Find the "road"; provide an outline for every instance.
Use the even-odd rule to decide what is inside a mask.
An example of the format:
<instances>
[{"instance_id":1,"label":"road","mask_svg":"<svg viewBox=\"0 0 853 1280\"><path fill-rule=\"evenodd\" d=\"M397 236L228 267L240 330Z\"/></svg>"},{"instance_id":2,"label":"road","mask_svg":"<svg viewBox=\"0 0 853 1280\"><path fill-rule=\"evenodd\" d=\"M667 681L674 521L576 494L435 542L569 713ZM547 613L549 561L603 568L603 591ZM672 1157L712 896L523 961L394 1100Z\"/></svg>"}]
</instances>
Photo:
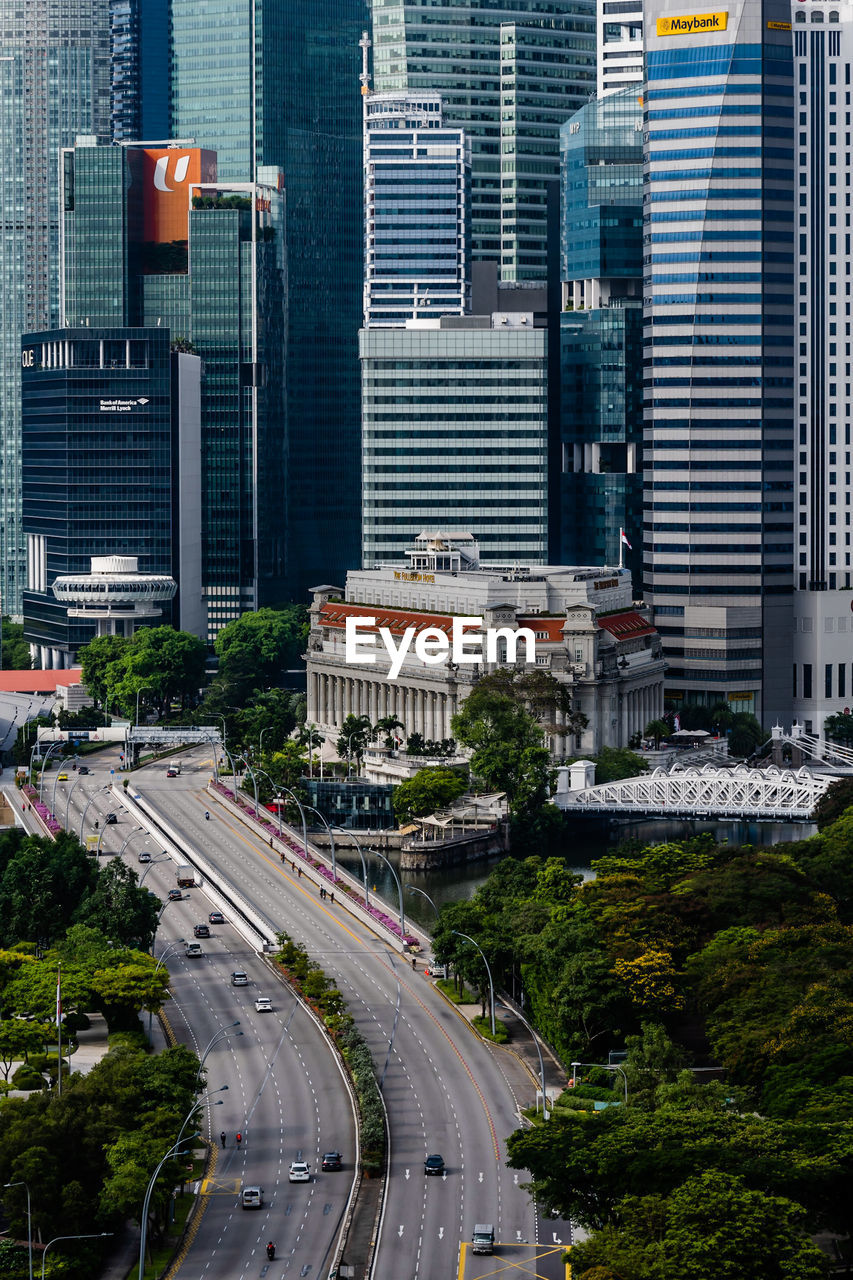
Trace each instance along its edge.
<instances>
[{"instance_id":1,"label":"road","mask_svg":"<svg viewBox=\"0 0 853 1280\"><path fill-rule=\"evenodd\" d=\"M211 938L202 940L203 957L186 959L178 939L193 937L194 925L206 922L212 905L198 888L165 908L155 941L155 954L164 955L172 979L166 1015L177 1040L190 1046L200 1057L215 1038L205 1064L209 1100L201 1130L212 1135L214 1158L210 1176L202 1186L203 1212L180 1269L181 1280L217 1280L256 1275L267 1263L265 1248L268 1239L277 1243L277 1257L266 1276L326 1277L355 1173L356 1142L348 1091L324 1034L252 947L229 925L210 925ZM97 816L103 852L117 853L129 835L124 857L147 876L146 885L164 899L175 883L173 861L139 867L138 852L153 848L119 804L104 789L118 760L103 752L87 762L93 773L81 779L71 798L70 829L79 833L82 814L91 799L85 830L90 831ZM242 1211L238 1191L248 1184L264 1188L263 1209ZM287 1175L291 1160L306 1160L314 1176L309 1184L290 1184ZM344 1157L344 1171L324 1174L319 1170L324 1150L339 1149ZM69 783L57 782L57 806L61 815L78 775L69 769ZM272 997L273 1012L257 1013L254 1002L259 993ZM229 977L234 970L246 971L250 985L234 988ZM44 799L51 795L56 775L47 775ZM104 815L112 810L120 821L105 827ZM224 1149L217 1135L226 1133Z\"/></svg>"},{"instance_id":2,"label":"road","mask_svg":"<svg viewBox=\"0 0 853 1280\"><path fill-rule=\"evenodd\" d=\"M317 890L204 792L212 761L199 751L183 755L182 775L167 780L163 763L134 772L133 788L179 833L188 850L195 850L267 921L271 935L281 928L303 943L342 990L384 1076L383 1091L390 1121L391 1151L386 1208L373 1275L398 1280L431 1280L435 1276L478 1275L485 1258L474 1259L462 1247L478 1221L494 1223L497 1240L509 1246L570 1240L568 1224L543 1221L520 1184L525 1176L505 1168L505 1138L519 1124L519 1106L532 1102L534 1084L512 1055L487 1045L469 1029L423 976L352 916L318 897ZM240 1002L226 991L226 1006L214 1006L209 969L223 977L235 966L258 974L247 945L219 930L203 961L169 960L175 998L188 1024L179 1037L204 1047L203 1035L223 1025ZM180 1276L216 1279L245 1274L242 1255L222 1252L232 1217L253 1218L236 1210L233 1191L226 1185L222 1212L209 1208ZM71 796L72 831L90 792L94 797L86 822L87 833L96 812L119 811L120 822L104 830L102 849L115 853L130 835L124 855L134 866L142 848L157 856L157 840L146 836L113 798L101 791L117 762L103 752L104 766ZM186 901L166 910L158 933L157 954L168 939L184 936L196 917ZM172 862L145 868L146 883L163 897L175 881ZM558 1251L542 1249L532 1275L563 1277ZM280 1274L318 1276L317 1245L311 1236L312 1257L294 1270L289 1258ZM262 1084L256 1071L242 1084L237 1124ZM423 1159L433 1151L443 1154L447 1171L441 1178L423 1176ZM316 1118L314 1148L345 1146ZM341 1095L341 1086L332 1082L319 1091L323 1116ZM226 1040L207 1062L210 1087L220 1082L209 1067L220 1056L244 1053ZM302 1048L307 1018L291 1025L291 1045ZM285 1121L281 1159L297 1158ZM231 1171L237 1153L220 1161L213 1181L218 1184L225 1168ZM324 1071L321 1054L304 1079L321 1079ZM279 1119L264 1112L264 1122L277 1140ZM268 1228L263 1222L249 1255L254 1258ZM274 1237L292 1239L290 1223ZM525 1272L519 1250L514 1266L522 1276ZM225 1106L214 1113L231 1116L227 1094ZM264 1158L268 1168L276 1154L270 1149ZM262 1121L252 1116L256 1134ZM194 888L190 900L204 897ZM312 1149L307 1136L301 1149Z\"/></svg>"},{"instance_id":3,"label":"road","mask_svg":"<svg viewBox=\"0 0 853 1280\"><path fill-rule=\"evenodd\" d=\"M534 1240L537 1229L533 1205L518 1185L522 1176L505 1168L505 1138L518 1124L518 1107L531 1101L534 1085L510 1055L486 1046L458 1017L420 972L415 976L407 962L341 908L319 899L316 887L294 874L263 841L211 800L204 790L211 766L200 752L185 754L182 776L167 780L163 765L135 772L133 781L140 795L178 832L189 850L194 849L268 921L272 933L281 928L306 945L309 952L337 982L372 1050L380 1073L387 1062L383 1090L391 1128L391 1156L386 1209L374 1275L402 1280L457 1275L460 1242L469 1238L476 1222L493 1221L501 1241ZM423 1160L433 1151L442 1154L447 1165L444 1177L424 1177Z\"/></svg>"}]
</instances>

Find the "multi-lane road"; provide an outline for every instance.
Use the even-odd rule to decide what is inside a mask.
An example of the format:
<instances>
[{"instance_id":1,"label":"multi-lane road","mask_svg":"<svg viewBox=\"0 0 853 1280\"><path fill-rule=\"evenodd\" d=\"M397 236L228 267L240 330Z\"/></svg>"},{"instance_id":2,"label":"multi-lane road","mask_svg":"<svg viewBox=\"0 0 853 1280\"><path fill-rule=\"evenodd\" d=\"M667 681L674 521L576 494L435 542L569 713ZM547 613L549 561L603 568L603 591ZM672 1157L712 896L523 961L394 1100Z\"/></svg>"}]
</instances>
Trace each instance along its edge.
<instances>
[{"instance_id":1,"label":"multi-lane road","mask_svg":"<svg viewBox=\"0 0 853 1280\"><path fill-rule=\"evenodd\" d=\"M540 1220L518 1174L505 1166L505 1138L519 1123L518 1107L531 1103L535 1085L513 1055L490 1047L474 1035L420 972L341 907L320 899L315 885L292 871L274 850L205 792L211 761L198 751L184 756L181 776L168 779L163 764L136 771L131 790L171 828L187 851L201 856L222 883L250 904L272 935L281 928L303 944L342 990L381 1070L390 1131L390 1162L386 1198L373 1275L403 1280L482 1274L487 1259L460 1259L460 1247L480 1221L493 1223L497 1240L509 1246L565 1239L567 1226ZM350 1186L355 1152L349 1097L336 1063L315 1026L248 944L229 927L213 926L201 960L185 959L180 946L168 955L172 995L168 1015L176 1036L201 1052L218 1029L239 1018L242 1036L223 1036L205 1063L209 1089L229 1083L211 1117L214 1134L226 1129L228 1146L219 1152L204 1215L181 1268L180 1276L221 1278L256 1274L267 1238L276 1240L277 1258L265 1275L324 1276ZM124 856L135 862L141 849L157 850L103 787L115 762L108 759L86 789L95 796L86 826L96 811L120 810L120 823L105 830L103 847L115 853L131 832ZM156 953L206 919L211 905L198 887L165 911L157 934ZM344 1153L345 1173L317 1173L312 1184L288 1184L289 1160L304 1157L316 1172L322 1151L331 1147ZM517 1251L516 1275L562 1276L558 1248L528 1270ZM263 1184L266 1203L260 1214L238 1209L238 1184ZM152 867L145 882L164 899L175 882L172 861ZM424 1177L423 1158L436 1151L445 1158L444 1177ZM257 993L273 996L274 1015L254 1012ZM229 974L244 968L253 980L249 987L232 988ZM80 815L82 798L77 786L70 809ZM236 1151L233 1134L240 1126L245 1139ZM79 830L79 815L68 827Z\"/></svg>"}]
</instances>

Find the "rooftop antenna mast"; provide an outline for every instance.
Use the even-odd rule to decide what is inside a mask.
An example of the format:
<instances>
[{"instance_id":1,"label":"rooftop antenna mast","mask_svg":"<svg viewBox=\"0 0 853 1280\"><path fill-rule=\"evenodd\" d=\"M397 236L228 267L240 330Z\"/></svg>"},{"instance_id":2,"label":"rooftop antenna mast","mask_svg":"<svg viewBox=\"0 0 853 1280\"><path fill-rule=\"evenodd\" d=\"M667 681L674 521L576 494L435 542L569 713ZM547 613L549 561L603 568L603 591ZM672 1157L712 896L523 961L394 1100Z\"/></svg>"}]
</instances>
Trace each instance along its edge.
<instances>
[{"instance_id":1,"label":"rooftop antenna mast","mask_svg":"<svg viewBox=\"0 0 853 1280\"><path fill-rule=\"evenodd\" d=\"M368 69L369 50L372 44L367 31L363 31L359 42L359 46L362 51L362 71L360 75L361 93L362 97L366 99L370 92L370 83L371 76ZM366 115L366 100L364 106Z\"/></svg>"}]
</instances>

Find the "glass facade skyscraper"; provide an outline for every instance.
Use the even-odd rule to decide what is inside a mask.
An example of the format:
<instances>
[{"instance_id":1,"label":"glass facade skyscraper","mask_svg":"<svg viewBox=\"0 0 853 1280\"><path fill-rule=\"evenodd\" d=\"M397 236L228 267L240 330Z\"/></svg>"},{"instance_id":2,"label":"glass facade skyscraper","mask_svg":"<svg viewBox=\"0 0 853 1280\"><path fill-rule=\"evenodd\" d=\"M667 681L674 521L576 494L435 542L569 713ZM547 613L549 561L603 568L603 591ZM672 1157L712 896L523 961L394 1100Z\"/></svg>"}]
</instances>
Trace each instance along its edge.
<instances>
[{"instance_id":1,"label":"glass facade skyscraper","mask_svg":"<svg viewBox=\"0 0 853 1280\"><path fill-rule=\"evenodd\" d=\"M461 315L470 309L471 277L470 248L470 150L463 130L442 125L440 94L372 94L366 100L364 151L365 195L365 252L364 325L402 325L406 319L450 314Z\"/></svg>"},{"instance_id":2,"label":"glass facade skyscraper","mask_svg":"<svg viewBox=\"0 0 853 1280\"><path fill-rule=\"evenodd\" d=\"M753 711L766 726L790 715L792 666L794 231L793 166L794 144L791 6L783 0L759 0L708 16L714 24L691 32L679 0L654 0L646 5L644 355L645 377L645 589L669 662L667 678L670 701L728 702L733 710Z\"/></svg>"},{"instance_id":3,"label":"glass facade skyscraper","mask_svg":"<svg viewBox=\"0 0 853 1280\"><path fill-rule=\"evenodd\" d=\"M595 85L595 0L456 0L437 6L429 0L371 0L374 50L373 85L376 92L434 90L441 92L445 122L463 127L472 145L472 257L499 260L503 278L510 281L536 281L545 279L547 187L557 180L559 168L559 126L586 100Z\"/></svg>"},{"instance_id":4,"label":"glass facade skyscraper","mask_svg":"<svg viewBox=\"0 0 853 1280\"><path fill-rule=\"evenodd\" d=\"M558 558L561 563L627 564L639 589L642 563L642 469L643 397L642 374L642 110L632 89L589 102L561 129L561 184L560 255L564 310L560 317L560 427L561 455ZM620 527L625 529L632 549L620 545Z\"/></svg>"},{"instance_id":5,"label":"glass facade skyscraper","mask_svg":"<svg viewBox=\"0 0 853 1280\"><path fill-rule=\"evenodd\" d=\"M367 568L382 560L398 559L423 530L467 531L477 539L485 560L520 558L541 564L547 561L547 330L533 327L531 314L418 321L406 328L370 328L360 331L363 389L363 563Z\"/></svg>"},{"instance_id":6,"label":"glass facade skyscraper","mask_svg":"<svg viewBox=\"0 0 853 1280\"><path fill-rule=\"evenodd\" d=\"M56 175L58 151L78 134L94 134L106 139L110 132L109 0L0 0L0 29L3 37L0 52L0 458L0 609L4 614L21 615L25 565L21 517L20 337L25 332L45 329L59 324L59 205Z\"/></svg>"},{"instance_id":7,"label":"glass facade skyscraper","mask_svg":"<svg viewBox=\"0 0 853 1280\"><path fill-rule=\"evenodd\" d=\"M170 0L110 0L111 76L111 108L112 138L117 142L161 141L170 137Z\"/></svg>"},{"instance_id":8,"label":"glass facade skyscraper","mask_svg":"<svg viewBox=\"0 0 853 1280\"><path fill-rule=\"evenodd\" d=\"M259 165L257 183L217 182L215 155L199 149L78 146L63 153L63 181L65 286L64 309L71 325L139 325L167 329L177 346L186 345L201 357L202 581L210 635L246 610L282 600L285 590L285 533L282 506L287 483L284 393L285 280L282 179L279 171Z\"/></svg>"},{"instance_id":9,"label":"glass facade skyscraper","mask_svg":"<svg viewBox=\"0 0 853 1280\"><path fill-rule=\"evenodd\" d=\"M288 262L287 413L289 481L287 499L288 594L298 599L315 583L344 575L359 557L360 423L357 335L361 320L363 248L362 114L359 39L367 23L366 0L253 0L237 9L230 0L172 0L172 126L175 134L218 151L220 179L244 180L261 165L278 166L286 176L286 241Z\"/></svg>"}]
</instances>

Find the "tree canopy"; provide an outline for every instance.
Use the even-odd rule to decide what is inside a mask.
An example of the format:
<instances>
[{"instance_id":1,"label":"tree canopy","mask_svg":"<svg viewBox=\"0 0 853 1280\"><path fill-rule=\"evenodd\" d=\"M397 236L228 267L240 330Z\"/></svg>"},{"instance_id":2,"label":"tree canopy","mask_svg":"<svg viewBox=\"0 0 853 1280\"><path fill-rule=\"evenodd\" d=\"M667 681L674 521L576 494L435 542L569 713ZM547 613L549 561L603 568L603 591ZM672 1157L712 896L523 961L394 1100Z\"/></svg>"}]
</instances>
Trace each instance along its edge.
<instances>
[{"instance_id":1,"label":"tree canopy","mask_svg":"<svg viewBox=\"0 0 853 1280\"><path fill-rule=\"evenodd\" d=\"M237 702L254 688L268 688L279 681L285 671L299 664L305 649L308 631L308 614L305 605L293 604L280 609L265 608L245 613L218 631L214 646L219 659L219 672L232 688Z\"/></svg>"},{"instance_id":2,"label":"tree canopy","mask_svg":"<svg viewBox=\"0 0 853 1280\"><path fill-rule=\"evenodd\" d=\"M83 682L98 701L120 711L127 717L135 715L138 694L141 707L154 706L161 717L168 709L172 701L178 700L183 708L197 698L205 679L206 645L198 637L166 626L139 629L130 639L116 636L97 637L80 651Z\"/></svg>"},{"instance_id":3,"label":"tree canopy","mask_svg":"<svg viewBox=\"0 0 853 1280\"><path fill-rule=\"evenodd\" d=\"M437 767L420 769L413 777L402 783L394 790L393 805L398 821L402 823L417 817L422 817L449 805L463 794L467 787L467 773L458 770Z\"/></svg>"}]
</instances>

